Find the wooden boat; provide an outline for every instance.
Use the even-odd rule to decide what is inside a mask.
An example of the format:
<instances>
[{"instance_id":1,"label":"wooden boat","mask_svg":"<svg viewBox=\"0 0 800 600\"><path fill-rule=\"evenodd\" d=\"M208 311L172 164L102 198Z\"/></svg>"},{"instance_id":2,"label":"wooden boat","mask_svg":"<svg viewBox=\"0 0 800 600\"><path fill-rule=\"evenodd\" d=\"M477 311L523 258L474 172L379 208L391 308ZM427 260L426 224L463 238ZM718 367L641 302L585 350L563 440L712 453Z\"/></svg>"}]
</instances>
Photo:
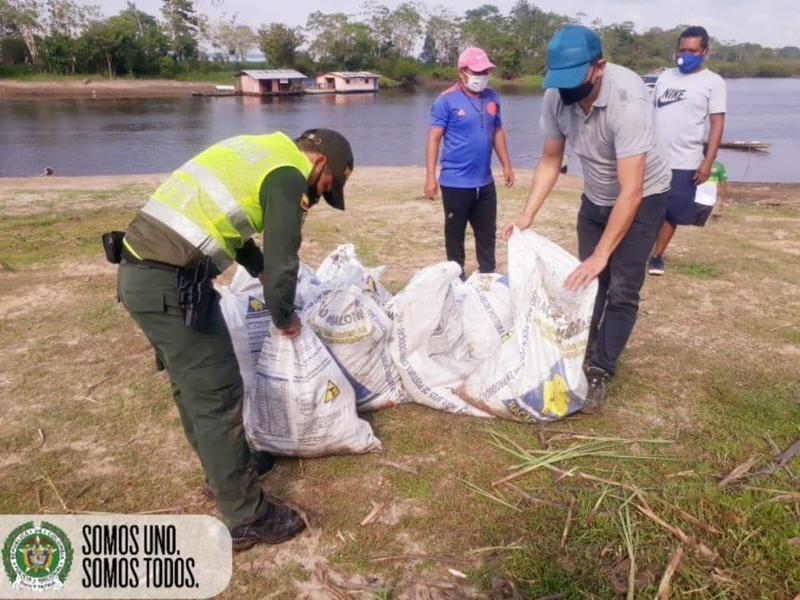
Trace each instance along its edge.
<instances>
[{"instance_id":1,"label":"wooden boat","mask_svg":"<svg viewBox=\"0 0 800 600\"><path fill-rule=\"evenodd\" d=\"M192 91L192 96L232 96L241 95L241 92L237 90L235 86L231 85L214 85L215 91L212 92L208 91Z\"/></svg>"},{"instance_id":2,"label":"wooden boat","mask_svg":"<svg viewBox=\"0 0 800 600\"><path fill-rule=\"evenodd\" d=\"M736 140L732 142L721 142L720 147L722 149L727 149L749 151L766 151L769 147L771 143L754 140L749 142Z\"/></svg>"}]
</instances>

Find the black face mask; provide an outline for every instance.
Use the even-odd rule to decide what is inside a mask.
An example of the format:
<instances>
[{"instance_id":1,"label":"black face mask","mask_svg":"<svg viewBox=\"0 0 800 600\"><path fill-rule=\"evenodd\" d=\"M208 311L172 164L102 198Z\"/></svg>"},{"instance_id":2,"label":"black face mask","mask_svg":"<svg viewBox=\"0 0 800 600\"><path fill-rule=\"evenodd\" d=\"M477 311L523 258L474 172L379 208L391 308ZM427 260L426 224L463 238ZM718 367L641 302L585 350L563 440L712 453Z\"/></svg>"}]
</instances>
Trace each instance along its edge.
<instances>
[{"instance_id":1,"label":"black face mask","mask_svg":"<svg viewBox=\"0 0 800 600\"><path fill-rule=\"evenodd\" d=\"M320 175L318 175L313 184L309 183L306 195L309 201L309 206L314 206L320 200L320 195L317 190L317 181L322 174L320 171Z\"/></svg>"},{"instance_id":2,"label":"black face mask","mask_svg":"<svg viewBox=\"0 0 800 600\"><path fill-rule=\"evenodd\" d=\"M307 194L306 194L309 201L309 206L314 206L318 202L320 197L317 191L316 185L309 185L308 187Z\"/></svg>"},{"instance_id":3,"label":"black face mask","mask_svg":"<svg viewBox=\"0 0 800 600\"><path fill-rule=\"evenodd\" d=\"M563 103L566 105L571 105L576 103L587 97L593 91L596 81L589 80L574 88L559 88L559 93Z\"/></svg>"}]
</instances>

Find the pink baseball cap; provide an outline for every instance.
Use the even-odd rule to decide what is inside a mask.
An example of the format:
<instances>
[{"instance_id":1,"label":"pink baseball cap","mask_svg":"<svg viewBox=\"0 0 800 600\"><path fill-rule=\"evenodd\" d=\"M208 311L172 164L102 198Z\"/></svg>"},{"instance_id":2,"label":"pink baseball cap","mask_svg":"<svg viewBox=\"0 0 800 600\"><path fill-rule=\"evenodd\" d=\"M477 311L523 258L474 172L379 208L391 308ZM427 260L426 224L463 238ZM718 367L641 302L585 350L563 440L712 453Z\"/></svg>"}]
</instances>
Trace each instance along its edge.
<instances>
[{"instance_id":1,"label":"pink baseball cap","mask_svg":"<svg viewBox=\"0 0 800 600\"><path fill-rule=\"evenodd\" d=\"M474 72L481 72L496 67L489 59L485 51L476 47L469 47L460 54L458 61L458 69L467 68Z\"/></svg>"}]
</instances>

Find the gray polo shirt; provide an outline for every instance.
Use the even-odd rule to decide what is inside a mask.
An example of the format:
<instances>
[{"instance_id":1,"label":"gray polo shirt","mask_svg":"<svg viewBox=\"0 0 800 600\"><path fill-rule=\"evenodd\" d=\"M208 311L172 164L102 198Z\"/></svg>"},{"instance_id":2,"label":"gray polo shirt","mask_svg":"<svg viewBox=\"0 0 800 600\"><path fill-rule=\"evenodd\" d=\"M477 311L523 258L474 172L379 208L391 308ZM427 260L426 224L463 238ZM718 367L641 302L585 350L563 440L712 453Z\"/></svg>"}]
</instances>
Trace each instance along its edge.
<instances>
[{"instance_id":1,"label":"gray polo shirt","mask_svg":"<svg viewBox=\"0 0 800 600\"><path fill-rule=\"evenodd\" d=\"M656 133L653 102L640 76L626 68L609 63L605 70L599 94L587 116L578 103L568 106L564 105L557 89L548 89L544 96L540 125L545 138L565 139L580 158L584 176L584 194L594 203L600 206L613 206L619 194L620 188L617 175L617 160L646 153L646 161L643 197L667 191L670 186L671 172L663 149Z\"/></svg>"}]
</instances>

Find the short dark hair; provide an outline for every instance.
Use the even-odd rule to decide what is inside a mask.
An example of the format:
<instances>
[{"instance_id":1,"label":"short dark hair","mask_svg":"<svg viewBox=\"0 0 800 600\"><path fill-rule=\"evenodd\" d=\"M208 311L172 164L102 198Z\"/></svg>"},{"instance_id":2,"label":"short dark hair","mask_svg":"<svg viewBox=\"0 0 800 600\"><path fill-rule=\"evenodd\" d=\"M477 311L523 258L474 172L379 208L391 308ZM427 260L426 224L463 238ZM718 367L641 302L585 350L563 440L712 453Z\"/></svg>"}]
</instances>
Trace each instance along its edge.
<instances>
[{"instance_id":1,"label":"short dark hair","mask_svg":"<svg viewBox=\"0 0 800 600\"><path fill-rule=\"evenodd\" d=\"M301 151L315 152L318 153L320 152L318 146L315 145L313 141L306 137L300 137L295 140L298 147Z\"/></svg>"},{"instance_id":2,"label":"short dark hair","mask_svg":"<svg viewBox=\"0 0 800 600\"><path fill-rule=\"evenodd\" d=\"M680 43L680 39L687 38L701 37L701 44L704 49L707 49L709 45L709 35L707 31L704 27L700 26L690 26L681 33L679 37L678 44Z\"/></svg>"}]
</instances>

